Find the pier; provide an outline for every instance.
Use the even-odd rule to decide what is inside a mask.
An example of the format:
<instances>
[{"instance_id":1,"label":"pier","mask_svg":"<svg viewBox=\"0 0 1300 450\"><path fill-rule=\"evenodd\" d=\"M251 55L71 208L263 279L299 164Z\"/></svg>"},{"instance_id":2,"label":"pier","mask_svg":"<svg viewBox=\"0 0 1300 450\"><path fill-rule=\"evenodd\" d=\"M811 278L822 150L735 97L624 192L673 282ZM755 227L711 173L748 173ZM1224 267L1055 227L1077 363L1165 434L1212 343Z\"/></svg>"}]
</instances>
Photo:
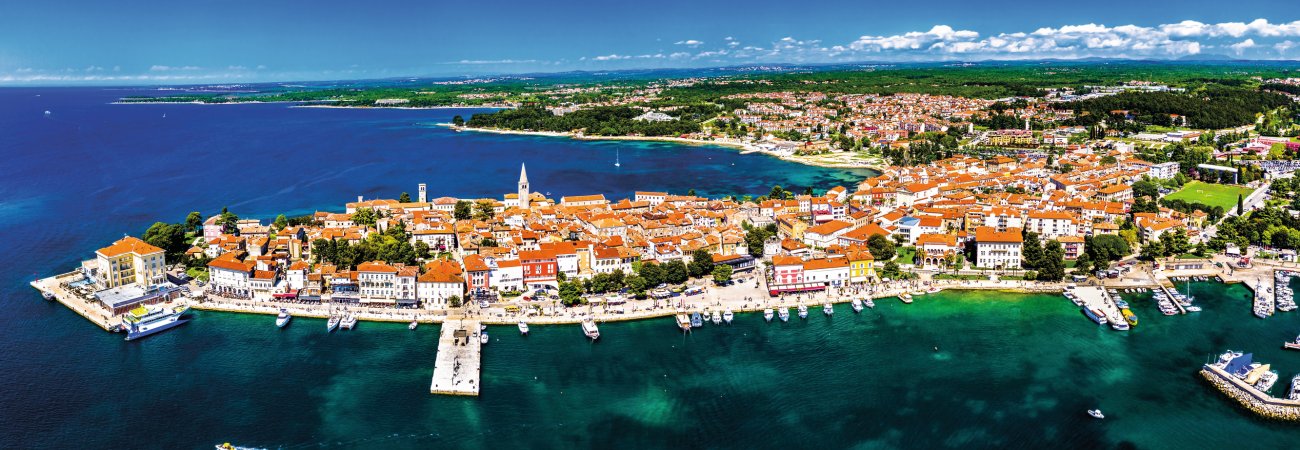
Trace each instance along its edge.
<instances>
[{"instance_id":1,"label":"pier","mask_svg":"<svg viewBox=\"0 0 1300 450\"><path fill-rule=\"evenodd\" d=\"M92 297L78 293L75 287L70 287L70 283L81 277L79 273L75 271L33 281L29 284L44 295L49 295L69 309L75 312L106 331L114 331L121 323L121 319L113 316L106 310L95 303Z\"/></svg>"},{"instance_id":2,"label":"pier","mask_svg":"<svg viewBox=\"0 0 1300 450\"><path fill-rule=\"evenodd\" d=\"M1179 312L1181 314L1186 314L1187 312L1183 305L1178 301L1175 298L1173 294L1177 291L1176 287L1162 283L1158 285L1159 287L1169 299L1169 300ZM1172 284L1173 280L1167 280Z\"/></svg>"},{"instance_id":3,"label":"pier","mask_svg":"<svg viewBox=\"0 0 1300 450\"><path fill-rule=\"evenodd\" d=\"M1260 416L1281 420L1300 421L1300 400L1295 400L1276 398L1255 388L1213 364L1206 364L1200 372L1203 377L1226 395Z\"/></svg>"},{"instance_id":4,"label":"pier","mask_svg":"<svg viewBox=\"0 0 1300 450\"><path fill-rule=\"evenodd\" d=\"M472 396L479 396L481 368L480 364L481 346L479 339L480 321L465 319L449 319L443 322L440 333L430 392L434 394Z\"/></svg>"}]
</instances>

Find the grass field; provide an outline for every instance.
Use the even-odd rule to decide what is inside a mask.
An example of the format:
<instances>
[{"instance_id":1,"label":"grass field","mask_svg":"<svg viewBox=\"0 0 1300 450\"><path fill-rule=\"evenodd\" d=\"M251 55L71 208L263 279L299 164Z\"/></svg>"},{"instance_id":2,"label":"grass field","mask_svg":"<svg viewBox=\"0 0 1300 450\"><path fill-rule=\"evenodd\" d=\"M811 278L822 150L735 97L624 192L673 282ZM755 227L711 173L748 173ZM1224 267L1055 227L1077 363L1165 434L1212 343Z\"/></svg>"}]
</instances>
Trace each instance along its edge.
<instances>
[{"instance_id":1,"label":"grass field","mask_svg":"<svg viewBox=\"0 0 1300 450\"><path fill-rule=\"evenodd\" d=\"M1226 185L1205 183L1198 181L1193 181L1184 185L1182 189L1166 196L1167 199L1177 199L1192 203L1200 203L1212 206L1222 206L1225 211L1235 208L1237 200L1239 194L1245 196L1252 192L1251 188Z\"/></svg>"}]
</instances>

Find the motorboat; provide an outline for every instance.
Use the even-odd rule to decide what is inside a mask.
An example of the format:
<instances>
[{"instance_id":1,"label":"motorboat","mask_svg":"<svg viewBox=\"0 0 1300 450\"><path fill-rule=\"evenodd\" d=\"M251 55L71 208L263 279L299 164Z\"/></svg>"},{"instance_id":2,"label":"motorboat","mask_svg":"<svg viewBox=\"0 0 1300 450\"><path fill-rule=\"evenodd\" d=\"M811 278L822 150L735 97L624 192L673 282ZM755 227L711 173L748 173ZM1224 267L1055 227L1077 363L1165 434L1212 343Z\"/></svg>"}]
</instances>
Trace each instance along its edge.
<instances>
[{"instance_id":1,"label":"motorboat","mask_svg":"<svg viewBox=\"0 0 1300 450\"><path fill-rule=\"evenodd\" d=\"M1299 374L1292 378L1291 386L1288 398L1291 400L1300 400L1300 374Z\"/></svg>"},{"instance_id":2,"label":"motorboat","mask_svg":"<svg viewBox=\"0 0 1300 450\"><path fill-rule=\"evenodd\" d=\"M702 315L698 312L693 312L690 317L690 323L692 327L703 327L703 319Z\"/></svg>"},{"instance_id":3,"label":"motorboat","mask_svg":"<svg viewBox=\"0 0 1300 450\"><path fill-rule=\"evenodd\" d=\"M594 320L590 318L586 318L582 323L582 327L583 331L586 336L594 341L599 339L600 335L598 328Z\"/></svg>"},{"instance_id":4,"label":"motorboat","mask_svg":"<svg viewBox=\"0 0 1300 450\"><path fill-rule=\"evenodd\" d=\"M1202 308L1198 306L1189 306L1185 307L1185 310L1189 312L1198 312L1202 311Z\"/></svg>"},{"instance_id":5,"label":"motorboat","mask_svg":"<svg viewBox=\"0 0 1300 450\"><path fill-rule=\"evenodd\" d=\"M910 304L913 302L913 298L911 294L903 293L905 294L900 295L899 297L902 302L906 304Z\"/></svg>"},{"instance_id":6,"label":"motorboat","mask_svg":"<svg viewBox=\"0 0 1300 450\"><path fill-rule=\"evenodd\" d=\"M775 314L773 309L771 308L766 308L763 313L763 317L765 321L769 322L773 320Z\"/></svg>"},{"instance_id":7,"label":"motorboat","mask_svg":"<svg viewBox=\"0 0 1300 450\"><path fill-rule=\"evenodd\" d=\"M358 320L356 315L352 314L349 314L342 319L340 326L344 329L349 330L353 329L356 325Z\"/></svg>"},{"instance_id":8,"label":"motorboat","mask_svg":"<svg viewBox=\"0 0 1300 450\"><path fill-rule=\"evenodd\" d=\"M1125 321L1131 326L1136 326L1138 323L1138 317L1127 308L1121 309L1121 313Z\"/></svg>"},{"instance_id":9,"label":"motorboat","mask_svg":"<svg viewBox=\"0 0 1300 450\"><path fill-rule=\"evenodd\" d=\"M808 315L808 307L805 305L800 304L798 308L798 316L802 319L806 319Z\"/></svg>"},{"instance_id":10,"label":"motorboat","mask_svg":"<svg viewBox=\"0 0 1300 450\"><path fill-rule=\"evenodd\" d=\"M728 324L731 324L734 318L734 313L729 309L725 310L722 316L723 321Z\"/></svg>"},{"instance_id":11,"label":"motorboat","mask_svg":"<svg viewBox=\"0 0 1300 450\"><path fill-rule=\"evenodd\" d=\"M860 313L863 309L863 304L861 300L856 298L851 301L851 307L855 313Z\"/></svg>"},{"instance_id":12,"label":"motorboat","mask_svg":"<svg viewBox=\"0 0 1300 450\"><path fill-rule=\"evenodd\" d=\"M480 332L479 335L479 340L481 345L485 345L489 343L490 342L490 338L487 332Z\"/></svg>"},{"instance_id":13,"label":"motorboat","mask_svg":"<svg viewBox=\"0 0 1300 450\"><path fill-rule=\"evenodd\" d=\"M925 291L928 293L937 293L941 291L942 290L938 287L931 287Z\"/></svg>"},{"instance_id":14,"label":"motorboat","mask_svg":"<svg viewBox=\"0 0 1300 450\"><path fill-rule=\"evenodd\" d=\"M1105 417L1103 413L1098 409L1092 409L1087 411L1088 415L1098 419L1104 419Z\"/></svg>"},{"instance_id":15,"label":"motorboat","mask_svg":"<svg viewBox=\"0 0 1300 450\"><path fill-rule=\"evenodd\" d=\"M715 325L719 325L722 323L722 319L721 314L717 311L713 311L710 316L710 321Z\"/></svg>"},{"instance_id":16,"label":"motorboat","mask_svg":"<svg viewBox=\"0 0 1300 450\"><path fill-rule=\"evenodd\" d=\"M418 326L419 325L418 320L412 320L408 326L408 330L415 330Z\"/></svg>"},{"instance_id":17,"label":"motorboat","mask_svg":"<svg viewBox=\"0 0 1300 450\"><path fill-rule=\"evenodd\" d=\"M341 321L341 317L337 315L331 315L327 322L327 332L331 332L338 328Z\"/></svg>"},{"instance_id":18,"label":"motorboat","mask_svg":"<svg viewBox=\"0 0 1300 450\"><path fill-rule=\"evenodd\" d=\"M529 335L529 326L526 322L521 320L517 325L519 331L521 335Z\"/></svg>"},{"instance_id":19,"label":"motorboat","mask_svg":"<svg viewBox=\"0 0 1300 450\"><path fill-rule=\"evenodd\" d=\"M286 326L290 321L293 317L285 309L281 309L278 315L275 323L278 328L282 328Z\"/></svg>"},{"instance_id":20,"label":"motorboat","mask_svg":"<svg viewBox=\"0 0 1300 450\"><path fill-rule=\"evenodd\" d=\"M682 331L686 332L690 332L692 328L692 324L690 319L685 312L679 312L676 316L676 321L677 325Z\"/></svg>"},{"instance_id":21,"label":"motorboat","mask_svg":"<svg viewBox=\"0 0 1300 450\"><path fill-rule=\"evenodd\" d=\"M784 307L779 310L779 319L783 322L788 322L790 315L790 311L789 307Z\"/></svg>"},{"instance_id":22,"label":"motorboat","mask_svg":"<svg viewBox=\"0 0 1300 450\"><path fill-rule=\"evenodd\" d=\"M863 304L868 308L874 308L875 306L874 300L870 298L867 298L863 300Z\"/></svg>"},{"instance_id":23,"label":"motorboat","mask_svg":"<svg viewBox=\"0 0 1300 450\"><path fill-rule=\"evenodd\" d=\"M827 302L823 304L823 309L822 307L823 313L827 316L832 316L834 312L833 305L832 303L828 302Z\"/></svg>"}]
</instances>

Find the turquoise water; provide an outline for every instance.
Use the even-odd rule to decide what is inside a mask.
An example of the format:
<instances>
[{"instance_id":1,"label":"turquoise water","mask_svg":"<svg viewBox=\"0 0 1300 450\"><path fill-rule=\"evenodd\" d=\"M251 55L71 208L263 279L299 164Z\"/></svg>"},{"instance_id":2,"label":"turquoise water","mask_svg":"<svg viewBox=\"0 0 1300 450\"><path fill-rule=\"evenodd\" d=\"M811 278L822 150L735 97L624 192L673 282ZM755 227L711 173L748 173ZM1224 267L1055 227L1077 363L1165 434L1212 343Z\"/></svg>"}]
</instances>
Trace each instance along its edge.
<instances>
[{"instance_id":1,"label":"turquoise water","mask_svg":"<svg viewBox=\"0 0 1300 450\"><path fill-rule=\"evenodd\" d=\"M12 445L27 447L71 437L88 447L133 446L128 424L168 424L178 432L150 433L149 448L199 448L224 441L277 448L682 448L971 448L1226 448L1246 436L1260 448L1290 448L1300 434L1300 426L1257 419L1223 398L1195 374L1201 362L1226 348L1250 351L1283 374L1275 393L1300 369L1300 354L1279 349L1300 327L1294 313L1265 321L1249 316L1249 291L1242 287L1197 282L1193 288L1205 312L1164 318L1144 294L1129 296L1142 323L1128 334L1097 327L1060 296L950 291L921 297L911 306L887 300L857 316L844 304L831 319L813 313L807 321L765 323L759 314L740 314L731 326L707 326L683 337L670 318L602 325L602 341L590 344L576 326L534 326L532 336L520 337L513 326L488 328L493 338L483 353L483 395L477 399L427 395L435 351L436 325L409 331L401 324L362 323L355 331L326 334L323 321L298 318L284 330L274 328L272 317L200 312L191 324L140 343L126 343L115 335L88 333L78 317L52 304L50 313L73 325L52 338L78 349L76 361L44 355L34 359L58 364L15 376L51 377L75 372L82 383L60 387L58 392L23 392L19 399L34 410L0 412ZM1083 411L1097 406L1108 414L1104 422L1089 418ZM78 433L87 427L118 432Z\"/></svg>"}]
</instances>

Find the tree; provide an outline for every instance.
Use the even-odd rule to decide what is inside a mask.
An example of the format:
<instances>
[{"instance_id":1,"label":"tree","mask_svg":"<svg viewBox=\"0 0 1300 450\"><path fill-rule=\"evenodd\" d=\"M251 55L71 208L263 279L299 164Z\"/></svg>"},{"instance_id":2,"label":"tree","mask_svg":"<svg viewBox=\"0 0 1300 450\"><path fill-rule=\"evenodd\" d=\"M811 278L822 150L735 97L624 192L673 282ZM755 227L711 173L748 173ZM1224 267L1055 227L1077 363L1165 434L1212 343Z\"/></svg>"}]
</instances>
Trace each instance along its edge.
<instances>
[{"instance_id":1,"label":"tree","mask_svg":"<svg viewBox=\"0 0 1300 450\"><path fill-rule=\"evenodd\" d=\"M770 199L781 200L786 198L786 192L781 185L776 185L772 187L772 188L768 196Z\"/></svg>"},{"instance_id":2,"label":"tree","mask_svg":"<svg viewBox=\"0 0 1300 450\"><path fill-rule=\"evenodd\" d=\"M238 225L239 217L233 213L229 212L224 206L217 223L222 226L223 233L232 234L238 234Z\"/></svg>"},{"instance_id":3,"label":"tree","mask_svg":"<svg viewBox=\"0 0 1300 450\"><path fill-rule=\"evenodd\" d=\"M696 192L695 189L691 188L690 190L689 188L686 194L686 195L690 197L694 197L696 196Z\"/></svg>"},{"instance_id":4,"label":"tree","mask_svg":"<svg viewBox=\"0 0 1300 450\"><path fill-rule=\"evenodd\" d=\"M456 295L453 295L447 298L447 303L449 307L453 308L457 308L462 306L462 300L460 296Z\"/></svg>"},{"instance_id":5,"label":"tree","mask_svg":"<svg viewBox=\"0 0 1300 450\"><path fill-rule=\"evenodd\" d=\"M689 273L685 263L679 260L674 260L664 264L664 281L671 284L678 284L685 283L689 278Z\"/></svg>"},{"instance_id":6,"label":"tree","mask_svg":"<svg viewBox=\"0 0 1300 450\"><path fill-rule=\"evenodd\" d=\"M477 220L489 220L493 218L495 213L494 207L490 201L483 200L476 203L474 217Z\"/></svg>"},{"instance_id":7,"label":"tree","mask_svg":"<svg viewBox=\"0 0 1300 450\"><path fill-rule=\"evenodd\" d=\"M188 247L185 241L185 235L184 226L179 224L171 224L160 222L156 222L149 227L143 235L143 240L151 245L161 248L165 251L165 259L169 262L178 262Z\"/></svg>"},{"instance_id":8,"label":"tree","mask_svg":"<svg viewBox=\"0 0 1300 450\"><path fill-rule=\"evenodd\" d=\"M1075 273L1081 273L1086 275L1091 272L1091 268L1092 262L1090 257L1085 251L1076 258L1075 269Z\"/></svg>"},{"instance_id":9,"label":"tree","mask_svg":"<svg viewBox=\"0 0 1300 450\"><path fill-rule=\"evenodd\" d=\"M713 281L718 284L722 284L730 282L733 271L732 267L723 263L722 265L716 265L712 271Z\"/></svg>"},{"instance_id":10,"label":"tree","mask_svg":"<svg viewBox=\"0 0 1300 450\"><path fill-rule=\"evenodd\" d=\"M881 271L882 278L894 280L901 279L901 270L898 264L895 261L891 260L886 262Z\"/></svg>"},{"instance_id":11,"label":"tree","mask_svg":"<svg viewBox=\"0 0 1300 450\"><path fill-rule=\"evenodd\" d=\"M1092 261L1100 268L1106 267L1105 263L1118 260L1128 255L1132 252L1128 242L1123 238L1119 236L1107 234L1099 235L1085 238L1085 252L1089 254Z\"/></svg>"},{"instance_id":12,"label":"tree","mask_svg":"<svg viewBox=\"0 0 1300 450\"><path fill-rule=\"evenodd\" d=\"M472 218L473 213L472 208L473 204L471 202L464 200L460 200L454 205L453 216L456 220L467 220Z\"/></svg>"},{"instance_id":13,"label":"tree","mask_svg":"<svg viewBox=\"0 0 1300 450\"><path fill-rule=\"evenodd\" d=\"M629 292L633 293L638 298L644 297L648 286L648 284L645 279L637 275L630 275L624 278L624 283Z\"/></svg>"},{"instance_id":14,"label":"tree","mask_svg":"<svg viewBox=\"0 0 1300 450\"><path fill-rule=\"evenodd\" d=\"M279 214L276 218L273 223L273 227L277 232L284 229L288 225L288 221L287 217L283 214Z\"/></svg>"},{"instance_id":15,"label":"tree","mask_svg":"<svg viewBox=\"0 0 1300 450\"><path fill-rule=\"evenodd\" d=\"M695 250L692 254L692 260L688 266L688 271L691 277L698 278L712 273L713 269L713 262L710 253L706 250L701 248Z\"/></svg>"},{"instance_id":16,"label":"tree","mask_svg":"<svg viewBox=\"0 0 1300 450\"><path fill-rule=\"evenodd\" d=\"M479 244L482 247L497 247L498 245L497 241L493 238L485 238L480 241Z\"/></svg>"},{"instance_id":17,"label":"tree","mask_svg":"<svg viewBox=\"0 0 1300 450\"><path fill-rule=\"evenodd\" d=\"M402 192L399 197L399 202L404 203L411 203L411 198L408 192Z\"/></svg>"},{"instance_id":18,"label":"tree","mask_svg":"<svg viewBox=\"0 0 1300 450\"><path fill-rule=\"evenodd\" d=\"M666 282L666 275L664 271L664 268L657 264L642 264L636 273L643 279L644 279L648 287L654 287Z\"/></svg>"},{"instance_id":19,"label":"tree","mask_svg":"<svg viewBox=\"0 0 1300 450\"><path fill-rule=\"evenodd\" d=\"M1237 207L1236 209L1237 215L1241 215L1244 213L1243 200L1243 195L1239 193L1237 201Z\"/></svg>"},{"instance_id":20,"label":"tree","mask_svg":"<svg viewBox=\"0 0 1300 450\"><path fill-rule=\"evenodd\" d=\"M567 306L572 306L580 304L584 302L582 295L582 288L575 282L563 282L559 284L559 295L561 303Z\"/></svg>"},{"instance_id":21,"label":"tree","mask_svg":"<svg viewBox=\"0 0 1300 450\"><path fill-rule=\"evenodd\" d=\"M1174 256L1189 252L1191 247L1186 234L1179 229L1172 229L1160 235L1160 242L1166 255Z\"/></svg>"},{"instance_id":22,"label":"tree","mask_svg":"<svg viewBox=\"0 0 1300 450\"><path fill-rule=\"evenodd\" d=\"M1159 187L1156 183L1144 177L1145 178L1136 182L1132 185L1133 194L1135 198L1145 197L1149 197L1153 199L1158 197Z\"/></svg>"},{"instance_id":23,"label":"tree","mask_svg":"<svg viewBox=\"0 0 1300 450\"><path fill-rule=\"evenodd\" d=\"M452 124L455 126L460 127L464 126L465 122L465 121L461 115L455 115L452 119Z\"/></svg>"},{"instance_id":24,"label":"tree","mask_svg":"<svg viewBox=\"0 0 1300 450\"><path fill-rule=\"evenodd\" d=\"M203 221L201 213L197 211L189 213L186 219L186 229L189 231L197 231L201 228Z\"/></svg>"},{"instance_id":25,"label":"tree","mask_svg":"<svg viewBox=\"0 0 1300 450\"><path fill-rule=\"evenodd\" d=\"M1064 277L1064 253L1061 244L1055 240L1050 240L1044 245L1042 258L1039 263L1037 277L1038 281L1061 281Z\"/></svg>"},{"instance_id":26,"label":"tree","mask_svg":"<svg viewBox=\"0 0 1300 450\"><path fill-rule=\"evenodd\" d=\"M1154 240L1143 246L1142 251L1139 257L1144 260L1153 261L1165 255L1164 247L1159 240Z\"/></svg>"},{"instance_id":27,"label":"tree","mask_svg":"<svg viewBox=\"0 0 1300 450\"><path fill-rule=\"evenodd\" d=\"M365 226L374 226L377 220L377 215L373 209L367 208L359 208L350 216L354 224Z\"/></svg>"},{"instance_id":28,"label":"tree","mask_svg":"<svg viewBox=\"0 0 1300 450\"><path fill-rule=\"evenodd\" d=\"M1026 269L1037 269L1042 262L1044 255L1044 251L1040 243L1038 233L1026 231L1023 233L1022 262L1021 266Z\"/></svg>"},{"instance_id":29,"label":"tree","mask_svg":"<svg viewBox=\"0 0 1300 450\"><path fill-rule=\"evenodd\" d=\"M867 246L874 259L879 260L889 260L893 259L896 253L896 245L882 234L873 234L868 239Z\"/></svg>"}]
</instances>

